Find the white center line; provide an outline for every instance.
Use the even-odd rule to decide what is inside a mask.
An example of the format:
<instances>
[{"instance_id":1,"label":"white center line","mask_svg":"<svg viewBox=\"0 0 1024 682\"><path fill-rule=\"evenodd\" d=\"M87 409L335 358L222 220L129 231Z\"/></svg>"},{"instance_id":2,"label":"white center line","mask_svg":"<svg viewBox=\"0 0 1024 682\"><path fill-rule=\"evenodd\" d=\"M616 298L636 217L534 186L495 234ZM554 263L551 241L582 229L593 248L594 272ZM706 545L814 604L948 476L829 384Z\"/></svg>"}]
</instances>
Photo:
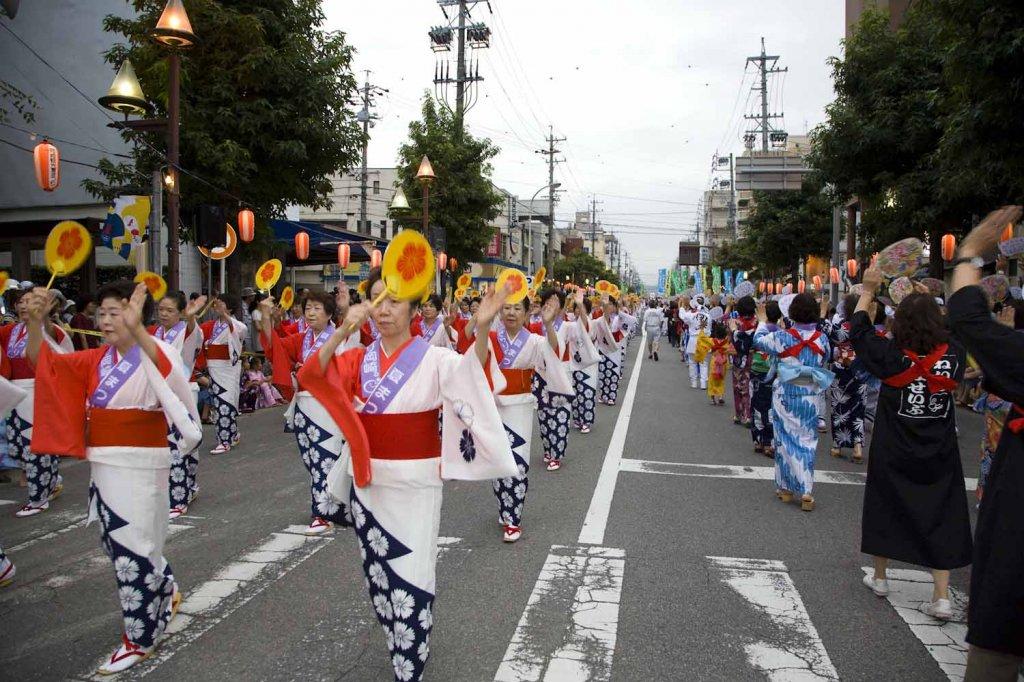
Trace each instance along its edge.
<instances>
[{"instance_id":1,"label":"white center line","mask_svg":"<svg viewBox=\"0 0 1024 682\"><path fill-rule=\"evenodd\" d=\"M792 580L784 563L774 560L708 556L708 561L721 580L766 616L777 628L771 641L748 642L744 647L749 663L770 680L782 682L793 680L838 680L839 676Z\"/></svg>"},{"instance_id":2,"label":"white center line","mask_svg":"<svg viewBox=\"0 0 1024 682\"><path fill-rule=\"evenodd\" d=\"M634 404L644 356L642 352L646 345L646 331L641 338L633 370L604 460L597 484L578 540L580 544L601 545L604 541L604 536L614 493L632 411Z\"/></svg>"},{"instance_id":3,"label":"white center line","mask_svg":"<svg viewBox=\"0 0 1024 682\"><path fill-rule=\"evenodd\" d=\"M668 462L631 459L620 459L620 471L635 473L648 473L695 477L722 478L733 478L747 480L767 480L774 481L775 476L773 466L724 465ZM814 474L815 483L821 483L864 486L866 479L866 473L857 471L848 472L831 470L816 470ZM964 478L966 491L974 491L977 486L977 478Z\"/></svg>"}]
</instances>

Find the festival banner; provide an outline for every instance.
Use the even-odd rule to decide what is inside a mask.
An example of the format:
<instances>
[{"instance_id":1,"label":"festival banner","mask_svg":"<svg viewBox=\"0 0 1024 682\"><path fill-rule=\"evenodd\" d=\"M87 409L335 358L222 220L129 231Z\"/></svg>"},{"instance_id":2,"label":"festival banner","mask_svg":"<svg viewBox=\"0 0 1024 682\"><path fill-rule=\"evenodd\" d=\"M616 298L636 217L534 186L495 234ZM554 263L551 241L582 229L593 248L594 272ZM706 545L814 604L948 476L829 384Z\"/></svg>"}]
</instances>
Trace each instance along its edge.
<instances>
[{"instance_id":1,"label":"festival banner","mask_svg":"<svg viewBox=\"0 0 1024 682\"><path fill-rule=\"evenodd\" d=\"M114 199L113 205L108 208L108 214L100 231L100 242L130 263L134 264L137 250L141 248L147 229L151 204L149 196L122 196Z\"/></svg>"},{"instance_id":2,"label":"festival banner","mask_svg":"<svg viewBox=\"0 0 1024 682\"><path fill-rule=\"evenodd\" d=\"M711 268L712 272L712 276L713 286L715 292L720 292L722 288L722 272L720 267L716 265Z\"/></svg>"},{"instance_id":3,"label":"festival banner","mask_svg":"<svg viewBox=\"0 0 1024 682\"><path fill-rule=\"evenodd\" d=\"M703 288L701 268L695 268L694 277L694 291L697 293L703 293L704 289Z\"/></svg>"},{"instance_id":4,"label":"festival banner","mask_svg":"<svg viewBox=\"0 0 1024 682\"><path fill-rule=\"evenodd\" d=\"M666 288L667 273L667 269L658 269L658 280L657 291L659 295L664 295Z\"/></svg>"},{"instance_id":5,"label":"festival banner","mask_svg":"<svg viewBox=\"0 0 1024 682\"><path fill-rule=\"evenodd\" d=\"M732 293L733 289L733 271L730 269L725 269L724 272L724 287L725 293Z\"/></svg>"}]
</instances>

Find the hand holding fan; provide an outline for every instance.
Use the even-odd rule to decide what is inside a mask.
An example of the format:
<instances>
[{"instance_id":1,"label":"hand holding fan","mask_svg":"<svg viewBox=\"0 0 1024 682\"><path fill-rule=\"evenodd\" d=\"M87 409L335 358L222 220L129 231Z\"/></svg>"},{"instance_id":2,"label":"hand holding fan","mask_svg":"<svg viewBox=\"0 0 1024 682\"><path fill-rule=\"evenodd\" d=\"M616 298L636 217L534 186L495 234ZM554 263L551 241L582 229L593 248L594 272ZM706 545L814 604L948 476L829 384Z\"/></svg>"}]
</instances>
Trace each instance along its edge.
<instances>
[{"instance_id":1,"label":"hand holding fan","mask_svg":"<svg viewBox=\"0 0 1024 682\"><path fill-rule=\"evenodd\" d=\"M889 287L889 291L890 297L893 303L898 306L906 296L914 291L913 283L907 276L902 276L892 281Z\"/></svg>"},{"instance_id":2,"label":"hand holding fan","mask_svg":"<svg viewBox=\"0 0 1024 682\"><path fill-rule=\"evenodd\" d=\"M154 301L160 301L167 293L168 286L164 278L155 272L148 271L144 271L137 274L133 281L137 283L144 283L148 290Z\"/></svg>"},{"instance_id":3,"label":"hand holding fan","mask_svg":"<svg viewBox=\"0 0 1024 682\"><path fill-rule=\"evenodd\" d=\"M878 254L875 265L887 279L896 279L902 277L910 277L922 267L924 244L917 238L908 238L896 242L888 246Z\"/></svg>"},{"instance_id":4,"label":"hand holding fan","mask_svg":"<svg viewBox=\"0 0 1024 682\"><path fill-rule=\"evenodd\" d=\"M57 224L48 235L45 245L45 256L46 264L51 273L51 277L46 288L50 288L56 278L69 275L82 266L92 251L93 246L91 236L84 226L74 221L64 221Z\"/></svg>"},{"instance_id":5,"label":"hand holding fan","mask_svg":"<svg viewBox=\"0 0 1024 682\"><path fill-rule=\"evenodd\" d=\"M270 259L265 262L257 269L255 277L255 282L257 290L267 293L274 287L279 280L283 272L283 263L278 259Z\"/></svg>"},{"instance_id":6,"label":"hand holding fan","mask_svg":"<svg viewBox=\"0 0 1024 682\"><path fill-rule=\"evenodd\" d=\"M496 289L500 290L507 285L509 285L509 294L506 299L506 303L514 304L523 300L529 292L525 275L520 271L513 268L506 268L499 276L495 284Z\"/></svg>"}]
</instances>

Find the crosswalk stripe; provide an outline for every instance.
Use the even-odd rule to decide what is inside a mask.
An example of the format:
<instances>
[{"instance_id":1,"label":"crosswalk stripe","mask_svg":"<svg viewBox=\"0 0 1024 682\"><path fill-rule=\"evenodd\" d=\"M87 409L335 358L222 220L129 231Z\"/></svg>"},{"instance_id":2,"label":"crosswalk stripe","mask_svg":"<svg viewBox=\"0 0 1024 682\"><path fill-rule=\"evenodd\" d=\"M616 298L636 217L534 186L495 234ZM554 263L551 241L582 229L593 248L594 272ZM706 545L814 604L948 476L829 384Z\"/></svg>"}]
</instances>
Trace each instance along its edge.
<instances>
[{"instance_id":1,"label":"crosswalk stripe","mask_svg":"<svg viewBox=\"0 0 1024 682\"><path fill-rule=\"evenodd\" d=\"M604 547L570 547L552 546L494 679L498 682L573 682L609 680L611 676L625 561L624 550Z\"/></svg>"},{"instance_id":2,"label":"crosswalk stripe","mask_svg":"<svg viewBox=\"0 0 1024 682\"><path fill-rule=\"evenodd\" d=\"M887 576L890 591L886 598L913 633L922 643L950 681L958 682L964 679L967 659L966 627L965 623L967 596L954 588L949 588L953 619L947 622L939 621L930 617L920 610L923 604L931 601L933 582L932 575L928 572L908 569L888 569ZM863 567L864 574L873 574L873 568Z\"/></svg>"},{"instance_id":3,"label":"crosswalk stripe","mask_svg":"<svg viewBox=\"0 0 1024 682\"><path fill-rule=\"evenodd\" d=\"M744 647L749 663L769 679L781 682L794 679L807 680L838 680L839 676L792 580L784 563L774 560L708 556L707 559L720 580L749 602L777 627L779 635L775 641L748 642Z\"/></svg>"},{"instance_id":4,"label":"crosswalk stripe","mask_svg":"<svg viewBox=\"0 0 1024 682\"><path fill-rule=\"evenodd\" d=\"M621 459L619 466L621 471L633 473L648 473L695 477L720 478L733 478L747 480L775 480L774 466L724 465L668 462L633 459ZM816 470L814 474L814 483L821 483L864 486L866 478L866 472L849 472L830 470ZM966 491L974 491L977 487L977 479L964 477Z\"/></svg>"}]
</instances>

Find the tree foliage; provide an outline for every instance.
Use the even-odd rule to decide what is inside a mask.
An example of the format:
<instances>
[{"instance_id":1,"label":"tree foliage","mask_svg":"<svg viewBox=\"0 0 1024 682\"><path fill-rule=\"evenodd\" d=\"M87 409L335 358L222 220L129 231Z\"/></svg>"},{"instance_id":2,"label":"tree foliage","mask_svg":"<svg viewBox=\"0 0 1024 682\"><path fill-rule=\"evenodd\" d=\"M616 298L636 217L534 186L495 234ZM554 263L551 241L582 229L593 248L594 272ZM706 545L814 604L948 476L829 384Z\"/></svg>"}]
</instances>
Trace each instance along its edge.
<instances>
[{"instance_id":1,"label":"tree foliage","mask_svg":"<svg viewBox=\"0 0 1024 682\"><path fill-rule=\"evenodd\" d=\"M415 177L424 154L430 159L437 179L430 185L429 218L431 225L443 226L446 232L447 254L462 263L482 260L484 251L494 232L489 225L499 214L504 197L491 182L492 168L491 161L500 151L488 138L475 138L467 132L459 132L452 114L436 104L432 97L425 94L422 109L422 120L410 122L408 141L400 147L398 175L414 213L418 216L422 209L421 186Z\"/></svg>"},{"instance_id":2,"label":"tree foliage","mask_svg":"<svg viewBox=\"0 0 1024 682\"><path fill-rule=\"evenodd\" d=\"M592 285L599 280L605 279L619 286L620 282L616 274L604 265L603 261L583 251L579 251L565 258L556 260L553 269L553 280L560 282L570 281L575 284L584 285L589 278L589 284Z\"/></svg>"},{"instance_id":3,"label":"tree foliage","mask_svg":"<svg viewBox=\"0 0 1024 682\"><path fill-rule=\"evenodd\" d=\"M26 123L32 123L35 119L34 109L38 106L36 100L31 96L7 81L0 79L0 123L9 123L11 116L11 111L9 107Z\"/></svg>"},{"instance_id":4,"label":"tree foliage","mask_svg":"<svg viewBox=\"0 0 1024 682\"><path fill-rule=\"evenodd\" d=\"M181 86L180 166L186 171L179 178L183 215L200 203L225 206L230 216L238 208L237 197L256 213L258 229L265 232L266 219L283 215L287 205L328 206L332 175L353 167L361 155L362 133L352 112L357 86L351 68L352 49L341 32L323 32L324 15L317 0L192 0L185 3L198 41L182 53ZM154 117L166 117L168 97L167 51L149 37L165 4L164 0L128 0L134 12L132 17L106 16L104 30L125 39L108 50L106 60L116 68L126 58L131 60L144 91L155 107ZM95 196L107 198L129 179L142 180L164 164L165 136L159 133L130 134L135 142L134 163L125 168L105 163L103 170L105 181L85 185Z\"/></svg>"}]
</instances>

